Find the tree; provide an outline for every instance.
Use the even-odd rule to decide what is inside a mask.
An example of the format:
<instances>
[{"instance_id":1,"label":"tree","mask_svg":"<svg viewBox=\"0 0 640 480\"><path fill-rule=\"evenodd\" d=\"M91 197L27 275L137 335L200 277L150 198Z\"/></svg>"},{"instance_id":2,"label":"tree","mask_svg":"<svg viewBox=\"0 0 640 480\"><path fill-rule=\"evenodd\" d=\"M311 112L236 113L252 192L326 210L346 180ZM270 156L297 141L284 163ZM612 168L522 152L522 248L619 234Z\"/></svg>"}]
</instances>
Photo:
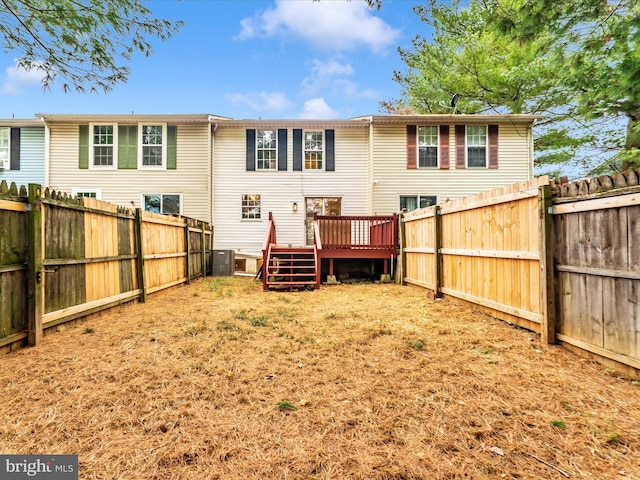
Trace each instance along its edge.
<instances>
[{"instance_id":1,"label":"tree","mask_svg":"<svg viewBox=\"0 0 640 480\"><path fill-rule=\"evenodd\" d=\"M394 78L401 85L403 98L382 103L384 109L408 108L417 112L450 111L447 99L457 92L460 96L459 110L469 113L492 111L503 113L540 113L544 116L536 143L537 164L565 164L572 158L579 160L592 159L596 151L601 161L607 157L609 169L628 165L640 145L640 132L636 128L640 85L633 81L640 72L638 53L638 7L629 0L602 8L607 0L566 0L562 2L547 0L474 0L464 9L458 1L450 2L431 0L426 4L414 7L414 11L433 29L431 42L417 36L413 42L414 51L399 50L407 68L407 73L396 72ZM627 136L612 120L621 116L630 118ZM611 152L618 153L612 160Z\"/></svg>"},{"instance_id":2,"label":"tree","mask_svg":"<svg viewBox=\"0 0 640 480\"><path fill-rule=\"evenodd\" d=\"M148 56L154 52L147 38L156 37L164 42L178 31L183 24L153 17L151 11L144 6L142 0L0 0L0 30L1 44L4 50L18 54L18 66L28 71L34 69L43 72L43 86L49 89L58 78L64 79L63 87L66 92L72 89L79 91L110 91L115 84L127 81L129 69L124 63L137 53Z\"/></svg>"}]
</instances>

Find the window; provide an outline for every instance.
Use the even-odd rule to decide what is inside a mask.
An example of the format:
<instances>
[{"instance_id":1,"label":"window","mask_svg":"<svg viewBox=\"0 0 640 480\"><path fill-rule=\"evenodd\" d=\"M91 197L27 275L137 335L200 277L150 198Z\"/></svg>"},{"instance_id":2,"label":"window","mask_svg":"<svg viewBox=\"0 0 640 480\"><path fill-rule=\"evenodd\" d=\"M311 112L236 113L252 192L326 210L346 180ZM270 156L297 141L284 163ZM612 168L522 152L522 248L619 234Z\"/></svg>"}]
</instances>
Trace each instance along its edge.
<instances>
[{"instance_id":1,"label":"window","mask_svg":"<svg viewBox=\"0 0 640 480\"><path fill-rule=\"evenodd\" d=\"M471 168L474 167L478 167L483 168L487 166L487 126L467 126L467 166Z\"/></svg>"},{"instance_id":2,"label":"window","mask_svg":"<svg viewBox=\"0 0 640 480\"><path fill-rule=\"evenodd\" d=\"M100 200L101 198L101 189L85 188L72 188L72 195L77 196L81 198L83 197L88 198L92 198Z\"/></svg>"},{"instance_id":3,"label":"window","mask_svg":"<svg viewBox=\"0 0 640 480\"><path fill-rule=\"evenodd\" d=\"M277 138L275 130L257 130L257 170L275 170L277 165Z\"/></svg>"},{"instance_id":4,"label":"window","mask_svg":"<svg viewBox=\"0 0 640 480\"><path fill-rule=\"evenodd\" d=\"M141 168L149 167L150 168L162 168L165 166L166 154L166 125L140 125L138 129L140 133L140 148L139 155Z\"/></svg>"},{"instance_id":5,"label":"window","mask_svg":"<svg viewBox=\"0 0 640 480\"><path fill-rule=\"evenodd\" d=\"M425 208L437 204L437 196L433 195L413 195L411 196L400 196L400 210L411 211L420 208Z\"/></svg>"},{"instance_id":6,"label":"window","mask_svg":"<svg viewBox=\"0 0 640 480\"><path fill-rule=\"evenodd\" d=\"M181 214L181 195L177 194L143 194L143 202L144 210L153 213L160 213L170 215L177 215Z\"/></svg>"},{"instance_id":7,"label":"window","mask_svg":"<svg viewBox=\"0 0 640 480\"><path fill-rule=\"evenodd\" d=\"M439 126L420 126L418 129L418 168L429 167L438 167L438 154Z\"/></svg>"},{"instance_id":8,"label":"window","mask_svg":"<svg viewBox=\"0 0 640 480\"><path fill-rule=\"evenodd\" d=\"M2 127L0 130L0 170L7 169L7 171L10 167L10 127Z\"/></svg>"},{"instance_id":9,"label":"window","mask_svg":"<svg viewBox=\"0 0 640 480\"><path fill-rule=\"evenodd\" d=\"M117 164L116 156L117 154L117 128L111 124L104 124L102 125L91 125L90 145L91 165L92 168L114 168Z\"/></svg>"},{"instance_id":10,"label":"window","mask_svg":"<svg viewBox=\"0 0 640 480\"><path fill-rule=\"evenodd\" d=\"M304 138L304 148L305 170L323 170L323 131L306 131Z\"/></svg>"},{"instance_id":11,"label":"window","mask_svg":"<svg viewBox=\"0 0 640 480\"><path fill-rule=\"evenodd\" d=\"M241 218L244 220L257 220L261 219L261 195L242 195L242 203L241 207L242 213Z\"/></svg>"}]
</instances>

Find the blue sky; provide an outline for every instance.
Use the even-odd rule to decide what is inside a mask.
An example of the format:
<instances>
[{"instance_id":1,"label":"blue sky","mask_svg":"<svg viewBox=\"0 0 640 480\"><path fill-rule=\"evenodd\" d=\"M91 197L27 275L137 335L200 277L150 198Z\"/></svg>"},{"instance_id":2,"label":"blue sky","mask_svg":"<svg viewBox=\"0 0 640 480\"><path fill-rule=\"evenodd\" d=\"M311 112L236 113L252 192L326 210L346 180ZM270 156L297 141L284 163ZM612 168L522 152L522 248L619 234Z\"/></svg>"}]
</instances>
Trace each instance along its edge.
<instances>
[{"instance_id":1,"label":"blue sky","mask_svg":"<svg viewBox=\"0 0 640 480\"><path fill-rule=\"evenodd\" d=\"M363 0L208 0L156 0L147 2L155 17L185 21L185 26L168 42L153 41L155 54L148 58L137 56L129 63L131 73L128 81L117 86L109 93L93 94L63 93L60 82L50 91L43 92L37 72L22 72L15 67L16 53L0 53L0 118L31 118L37 113L133 113L140 114L207 113L237 118L287 119L304 118L342 119L380 113L380 101L399 97L400 87L392 78L394 70L405 70L396 48L409 48L414 35L428 36L427 27L411 9L420 0L384 0L381 10L368 8Z\"/></svg>"}]
</instances>

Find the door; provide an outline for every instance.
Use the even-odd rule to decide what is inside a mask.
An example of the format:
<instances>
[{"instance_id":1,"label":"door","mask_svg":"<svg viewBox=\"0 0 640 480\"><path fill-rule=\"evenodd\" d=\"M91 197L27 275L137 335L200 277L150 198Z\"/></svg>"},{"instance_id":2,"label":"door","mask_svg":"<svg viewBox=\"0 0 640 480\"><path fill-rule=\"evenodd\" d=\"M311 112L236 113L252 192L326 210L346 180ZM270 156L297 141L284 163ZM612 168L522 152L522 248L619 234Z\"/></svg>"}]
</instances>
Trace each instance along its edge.
<instances>
[{"instance_id":1,"label":"door","mask_svg":"<svg viewBox=\"0 0 640 480\"><path fill-rule=\"evenodd\" d=\"M309 197L304 200L306 200L306 215L305 219L306 241L306 245L313 245L314 241L313 234L313 220L314 214L323 215L341 216L341 198L337 197Z\"/></svg>"}]
</instances>

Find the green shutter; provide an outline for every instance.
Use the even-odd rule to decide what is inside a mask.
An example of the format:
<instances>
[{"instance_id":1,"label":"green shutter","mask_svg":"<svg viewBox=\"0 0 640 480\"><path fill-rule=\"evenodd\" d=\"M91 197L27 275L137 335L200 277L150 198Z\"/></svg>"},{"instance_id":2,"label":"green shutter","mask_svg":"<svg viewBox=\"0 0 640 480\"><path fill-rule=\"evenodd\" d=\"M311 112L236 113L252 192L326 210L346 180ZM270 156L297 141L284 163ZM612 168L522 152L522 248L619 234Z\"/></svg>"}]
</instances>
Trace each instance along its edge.
<instances>
[{"instance_id":1,"label":"green shutter","mask_svg":"<svg viewBox=\"0 0 640 480\"><path fill-rule=\"evenodd\" d=\"M137 126L118 125L118 169L137 169L138 161L137 157L138 153L137 136Z\"/></svg>"},{"instance_id":2,"label":"green shutter","mask_svg":"<svg viewBox=\"0 0 640 480\"><path fill-rule=\"evenodd\" d=\"M79 169L88 169L89 165L89 125L79 125Z\"/></svg>"},{"instance_id":3,"label":"green shutter","mask_svg":"<svg viewBox=\"0 0 640 480\"><path fill-rule=\"evenodd\" d=\"M167 169L177 169L177 126L167 126Z\"/></svg>"}]
</instances>

